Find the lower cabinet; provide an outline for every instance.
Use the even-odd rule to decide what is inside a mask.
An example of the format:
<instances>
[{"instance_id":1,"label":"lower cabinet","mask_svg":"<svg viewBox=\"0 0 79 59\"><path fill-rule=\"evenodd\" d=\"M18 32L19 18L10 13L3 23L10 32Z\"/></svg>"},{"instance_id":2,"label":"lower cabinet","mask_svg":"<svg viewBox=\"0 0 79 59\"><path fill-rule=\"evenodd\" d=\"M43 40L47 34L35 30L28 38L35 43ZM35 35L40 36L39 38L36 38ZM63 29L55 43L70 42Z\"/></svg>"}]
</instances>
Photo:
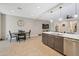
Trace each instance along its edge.
<instances>
[{"instance_id":1,"label":"lower cabinet","mask_svg":"<svg viewBox=\"0 0 79 59\"><path fill-rule=\"evenodd\" d=\"M74 55L73 49L74 43L73 44L72 39L66 38L64 38L64 54L70 56Z\"/></svg>"},{"instance_id":2,"label":"lower cabinet","mask_svg":"<svg viewBox=\"0 0 79 59\"><path fill-rule=\"evenodd\" d=\"M43 33L42 36L42 42L49 47L52 48L61 53L68 56L79 56L79 40L77 40L69 38L59 36L48 34Z\"/></svg>"},{"instance_id":3,"label":"lower cabinet","mask_svg":"<svg viewBox=\"0 0 79 59\"><path fill-rule=\"evenodd\" d=\"M54 41L55 37L51 35L49 35L48 44L49 47L54 48L55 46L55 41L54 43L55 39Z\"/></svg>"},{"instance_id":4,"label":"lower cabinet","mask_svg":"<svg viewBox=\"0 0 79 59\"><path fill-rule=\"evenodd\" d=\"M45 45L49 44L47 43L48 41L48 34L44 34L43 32L42 37L42 41Z\"/></svg>"},{"instance_id":5,"label":"lower cabinet","mask_svg":"<svg viewBox=\"0 0 79 59\"><path fill-rule=\"evenodd\" d=\"M63 53L63 37L57 36L55 38L55 47L54 48L61 53Z\"/></svg>"},{"instance_id":6,"label":"lower cabinet","mask_svg":"<svg viewBox=\"0 0 79 59\"><path fill-rule=\"evenodd\" d=\"M43 43L51 48L55 49L56 50L61 53L63 53L63 37L52 35L48 34L44 34L43 32L42 37L42 39Z\"/></svg>"},{"instance_id":7,"label":"lower cabinet","mask_svg":"<svg viewBox=\"0 0 79 59\"><path fill-rule=\"evenodd\" d=\"M68 56L79 56L79 41L77 40L72 39L68 38L64 38L64 54Z\"/></svg>"},{"instance_id":8,"label":"lower cabinet","mask_svg":"<svg viewBox=\"0 0 79 59\"><path fill-rule=\"evenodd\" d=\"M42 42L46 45L52 48L54 47L54 36L47 34L42 34Z\"/></svg>"},{"instance_id":9,"label":"lower cabinet","mask_svg":"<svg viewBox=\"0 0 79 59\"><path fill-rule=\"evenodd\" d=\"M75 56L79 56L79 41L76 40L72 42L76 43L74 45L74 54Z\"/></svg>"}]
</instances>

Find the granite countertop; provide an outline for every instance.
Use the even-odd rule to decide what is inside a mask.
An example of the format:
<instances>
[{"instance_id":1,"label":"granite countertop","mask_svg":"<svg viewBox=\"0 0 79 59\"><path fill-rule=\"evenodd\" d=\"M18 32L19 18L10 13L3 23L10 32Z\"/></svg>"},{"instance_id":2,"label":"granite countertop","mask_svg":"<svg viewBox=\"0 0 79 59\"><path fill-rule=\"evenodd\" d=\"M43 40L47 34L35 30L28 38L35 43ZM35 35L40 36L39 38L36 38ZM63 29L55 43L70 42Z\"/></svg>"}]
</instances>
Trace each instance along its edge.
<instances>
[{"instance_id":1,"label":"granite countertop","mask_svg":"<svg viewBox=\"0 0 79 59\"><path fill-rule=\"evenodd\" d=\"M52 35L55 35L67 38L75 39L79 40L79 34L70 34L57 32L42 32L44 33Z\"/></svg>"}]
</instances>

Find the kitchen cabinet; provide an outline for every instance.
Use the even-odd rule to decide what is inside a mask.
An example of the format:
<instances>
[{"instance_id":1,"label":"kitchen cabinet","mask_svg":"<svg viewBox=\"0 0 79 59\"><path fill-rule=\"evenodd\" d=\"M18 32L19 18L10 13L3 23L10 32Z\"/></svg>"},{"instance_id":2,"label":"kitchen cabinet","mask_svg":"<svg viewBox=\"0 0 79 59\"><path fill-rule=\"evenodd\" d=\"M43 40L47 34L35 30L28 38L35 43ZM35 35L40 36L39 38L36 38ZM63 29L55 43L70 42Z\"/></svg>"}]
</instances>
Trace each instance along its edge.
<instances>
[{"instance_id":1,"label":"kitchen cabinet","mask_svg":"<svg viewBox=\"0 0 79 59\"><path fill-rule=\"evenodd\" d=\"M79 56L79 39L77 35L73 35L75 36L68 34L69 35L66 34L64 35L51 33L46 34L48 33L43 33L42 36L43 39L42 40L43 43L49 47L59 52L64 55L71 56Z\"/></svg>"},{"instance_id":2,"label":"kitchen cabinet","mask_svg":"<svg viewBox=\"0 0 79 59\"><path fill-rule=\"evenodd\" d=\"M72 39L68 38L65 38L64 41L64 54L68 56L79 56L79 41L77 40Z\"/></svg>"},{"instance_id":3,"label":"kitchen cabinet","mask_svg":"<svg viewBox=\"0 0 79 59\"><path fill-rule=\"evenodd\" d=\"M63 53L63 37L57 36L55 36L55 41L54 39L55 43L55 47L54 48L61 53Z\"/></svg>"},{"instance_id":4,"label":"kitchen cabinet","mask_svg":"<svg viewBox=\"0 0 79 59\"><path fill-rule=\"evenodd\" d=\"M74 54L75 56L79 56L79 41L77 40L72 41L74 42Z\"/></svg>"},{"instance_id":5,"label":"kitchen cabinet","mask_svg":"<svg viewBox=\"0 0 79 59\"><path fill-rule=\"evenodd\" d=\"M54 48L55 46L55 41L54 43L55 36L49 35L48 45L49 47Z\"/></svg>"},{"instance_id":6,"label":"kitchen cabinet","mask_svg":"<svg viewBox=\"0 0 79 59\"><path fill-rule=\"evenodd\" d=\"M52 35L46 34L43 33L42 36L42 42L46 45L52 48L54 47L54 37Z\"/></svg>"},{"instance_id":7,"label":"kitchen cabinet","mask_svg":"<svg viewBox=\"0 0 79 59\"><path fill-rule=\"evenodd\" d=\"M74 42L73 44L72 39L68 38L64 38L64 54L70 56L72 56L74 54L73 50Z\"/></svg>"},{"instance_id":8,"label":"kitchen cabinet","mask_svg":"<svg viewBox=\"0 0 79 59\"><path fill-rule=\"evenodd\" d=\"M43 40L42 38L43 43L51 48L55 49L56 50L61 53L63 53L63 37L58 36L54 35L46 34L42 34Z\"/></svg>"},{"instance_id":9,"label":"kitchen cabinet","mask_svg":"<svg viewBox=\"0 0 79 59\"><path fill-rule=\"evenodd\" d=\"M42 41L46 46L47 44L48 38L48 34L44 34L43 32L42 37Z\"/></svg>"}]
</instances>

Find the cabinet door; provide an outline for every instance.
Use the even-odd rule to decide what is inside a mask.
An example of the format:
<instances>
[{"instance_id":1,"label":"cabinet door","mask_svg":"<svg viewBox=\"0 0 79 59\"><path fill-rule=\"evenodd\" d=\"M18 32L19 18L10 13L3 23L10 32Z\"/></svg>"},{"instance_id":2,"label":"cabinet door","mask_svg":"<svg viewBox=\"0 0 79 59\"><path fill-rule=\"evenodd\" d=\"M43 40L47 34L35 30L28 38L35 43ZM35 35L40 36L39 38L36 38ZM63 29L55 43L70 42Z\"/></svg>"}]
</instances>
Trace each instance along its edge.
<instances>
[{"instance_id":1,"label":"cabinet door","mask_svg":"<svg viewBox=\"0 0 79 59\"><path fill-rule=\"evenodd\" d=\"M59 48L57 47L59 47L58 36L56 36L55 39L55 49L58 51Z\"/></svg>"},{"instance_id":2,"label":"cabinet door","mask_svg":"<svg viewBox=\"0 0 79 59\"><path fill-rule=\"evenodd\" d=\"M79 56L79 41L77 40L65 38L64 41L64 54L70 56Z\"/></svg>"},{"instance_id":3,"label":"cabinet door","mask_svg":"<svg viewBox=\"0 0 79 59\"><path fill-rule=\"evenodd\" d=\"M44 34L43 32L42 37L42 42L47 45L47 43L48 37L47 39L48 35L49 34Z\"/></svg>"},{"instance_id":4,"label":"cabinet door","mask_svg":"<svg viewBox=\"0 0 79 59\"><path fill-rule=\"evenodd\" d=\"M48 43L49 47L54 48L54 37L56 36L50 35L49 38Z\"/></svg>"},{"instance_id":5,"label":"cabinet door","mask_svg":"<svg viewBox=\"0 0 79 59\"><path fill-rule=\"evenodd\" d=\"M63 44L64 38L63 37L59 37L58 39L59 45L58 47L59 49L58 48L59 52L63 53Z\"/></svg>"},{"instance_id":6,"label":"cabinet door","mask_svg":"<svg viewBox=\"0 0 79 59\"><path fill-rule=\"evenodd\" d=\"M79 56L79 41L77 40L72 40L73 44L73 51L75 56Z\"/></svg>"},{"instance_id":7,"label":"cabinet door","mask_svg":"<svg viewBox=\"0 0 79 59\"><path fill-rule=\"evenodd\" d=\"M63 37L56 36L55 39L55 49L60 52L63 53Z\"/></svg>"},{"instance_id":8,"label":"cabinet door","mask_svg":"<svg viewBox=\"0 0 79 59\"><path fill-rule=\"evenodd\" d=\"M72 40L73 39L65 38L64 41L64 54L69 56L73 56L74 54L73 48L74 46Z\"/></svg>"}]
</instances>

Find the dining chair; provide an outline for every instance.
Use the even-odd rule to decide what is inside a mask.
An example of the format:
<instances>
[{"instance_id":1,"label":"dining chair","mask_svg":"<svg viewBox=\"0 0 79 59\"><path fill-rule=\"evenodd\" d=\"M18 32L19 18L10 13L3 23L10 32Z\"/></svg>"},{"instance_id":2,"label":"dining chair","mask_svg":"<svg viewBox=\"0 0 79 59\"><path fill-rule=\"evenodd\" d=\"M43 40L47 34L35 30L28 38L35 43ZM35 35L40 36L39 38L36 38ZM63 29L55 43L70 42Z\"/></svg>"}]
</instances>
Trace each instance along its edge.
<instances>
[{"instance_id":1,"label":"dining chair","mask_svg":"<svg viewBox=\"0 0 79 59\"><path fill-rule=\"evenodd\" d=\"M11 33L10 29L9 31L10 39L10 43L14 37L17 41L17 35Z\"/></svg>"},{"instance_id":2,"label":"dining chair","mask_svg":"<svg viewBox=\"0 0 79 59\"><path fill-rule=\"evenodd\" d=\"M17 37L20 42L21 39L26 40L26 33L24 32L19 32Z\"/></svg>"},{"instance_id":3,"label":"dining chair","mask_svg":"<svg viewBox=\"0 0 79 59\"><path fill-rule=\"evenodd\" d=\"M31 30L28 31L30 32L26 32L26 37L29 37L30 39L31 34Z\"/></svg>"}]
</instances>

